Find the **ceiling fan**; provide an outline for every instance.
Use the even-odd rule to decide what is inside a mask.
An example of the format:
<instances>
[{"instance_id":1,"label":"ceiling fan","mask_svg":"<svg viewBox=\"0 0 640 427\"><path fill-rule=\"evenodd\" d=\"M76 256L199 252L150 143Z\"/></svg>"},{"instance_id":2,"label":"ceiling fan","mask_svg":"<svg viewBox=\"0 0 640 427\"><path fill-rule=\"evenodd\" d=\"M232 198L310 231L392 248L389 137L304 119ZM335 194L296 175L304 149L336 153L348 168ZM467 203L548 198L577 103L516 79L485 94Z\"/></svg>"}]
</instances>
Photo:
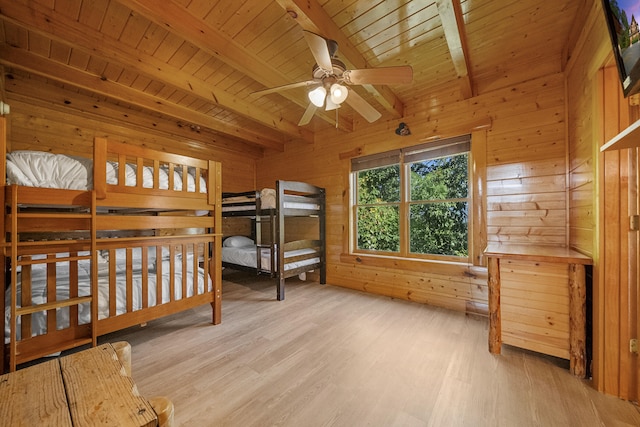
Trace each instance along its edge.
<instances>
[{"instance_id":1,"label":"ceiling fan","mask_svg":"<svg viewBox=\"0 0 640 427\"><path fill-rule=\"evenodd\" d=\"M413 72L411 66L396 66L348 70L344 63L335 57L338 47L337 42L308 31L302 31L316 63L312 71L312 79L254 92L253 94L262 95L305 86L311 88L308 94L310 103L299 122L300 126L308 124L317 109L323 107L328 111L339 108L344 101L371 123L380 118L381 114L364 99L347 86L369 84L376 85L407 84L413 81Z\"/></svg>"}]
</instances>

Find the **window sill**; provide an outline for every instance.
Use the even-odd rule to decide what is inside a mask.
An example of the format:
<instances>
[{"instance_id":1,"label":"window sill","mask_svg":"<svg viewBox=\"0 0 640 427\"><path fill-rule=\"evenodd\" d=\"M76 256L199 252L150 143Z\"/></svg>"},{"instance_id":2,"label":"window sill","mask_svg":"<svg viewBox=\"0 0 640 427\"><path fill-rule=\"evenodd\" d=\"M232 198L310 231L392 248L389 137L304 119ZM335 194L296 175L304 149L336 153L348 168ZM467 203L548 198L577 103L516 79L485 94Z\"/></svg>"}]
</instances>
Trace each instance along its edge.
<instances>
[{"instance_id":1,"label":"window sill","mask_svg":"<svg viewBox=\"0 0 640 427\"><path fill-rule=\"evenodd\" d=\"M415 259L367 254L354 254L342 253L340 256L340 261L349 264L380 268L405 270L419 272L429 272L446 275L449 274L453 275L459 274L462 269L464 273L470 277L476 277L479 275L486 276L486 267L475 266L468 262L461 262Z\"/></svg>"}]
</instances>

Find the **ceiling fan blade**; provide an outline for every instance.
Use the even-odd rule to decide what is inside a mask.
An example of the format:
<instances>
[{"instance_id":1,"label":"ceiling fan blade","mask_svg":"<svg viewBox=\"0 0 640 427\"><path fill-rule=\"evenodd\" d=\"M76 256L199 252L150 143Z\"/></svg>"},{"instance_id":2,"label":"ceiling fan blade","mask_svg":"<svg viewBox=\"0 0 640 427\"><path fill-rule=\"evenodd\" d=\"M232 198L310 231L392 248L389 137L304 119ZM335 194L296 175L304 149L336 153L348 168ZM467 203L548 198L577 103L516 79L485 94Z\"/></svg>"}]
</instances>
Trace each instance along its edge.
<instances>
[{"instance_id":1,"label":"ceiling fan blade","mask_svg":"<svg viewBox=\"0 0 640 427\"><path fill-rule=\"evenodd\" d=\"M365 100L357 94L354 90L350 89L349 94L346 99L345 102L350 105L353 109L361 115L370 123L371 123L377 120L381 117L381 113L374 108Z\"/></svg>"},{"instance_id":2,"label":"ceiling fan blade","mask_svg":"<svg viewBox=\"0 0 640 427\"><path fill-rule=\"evenodd\" d=\"M333 74L333 66L328 46L326 39L314 33L307 31L303 31L304 36L306 41L317 64L326 74Z\"/></svg>"},{"instance_id":3,"label":"ceiling fan blade","mask_svg":"<svg viewBox=\"0 0 640 427\"><path fill-rule=\"evenodd\" d=\"M266 89L257 91L251 93L251 95L255 95L260 96L268 94L305 86L310 86L322 83L320 80L310 80L308 81L303 81L284 85Z\"/></svg>"},{"instance_id":4,"label":"ceiling fan blade","mask_svg":"<svg viewBox=\"0 0 640 427\"><path fill-rule=\"evenodd\" d=\"M385 67L362 69L348 70L344 72L343 77L346 83L359 85L366 84L382 85L401 84L410 84L413 80L413 71L411 66L395 66L393 67Z\"/></svg>"},{"instance_id":5,"label":"ceiling fan blade","mask_svg":"<svg viewBox=\"0 0 640 427\"><path fill-rule=\"evenodd\" d=\"M309 104L298 124L298 126L303 126L309 123L315 112L317 108L313 103L309 103Z\"/></svg>"}]
</instances>

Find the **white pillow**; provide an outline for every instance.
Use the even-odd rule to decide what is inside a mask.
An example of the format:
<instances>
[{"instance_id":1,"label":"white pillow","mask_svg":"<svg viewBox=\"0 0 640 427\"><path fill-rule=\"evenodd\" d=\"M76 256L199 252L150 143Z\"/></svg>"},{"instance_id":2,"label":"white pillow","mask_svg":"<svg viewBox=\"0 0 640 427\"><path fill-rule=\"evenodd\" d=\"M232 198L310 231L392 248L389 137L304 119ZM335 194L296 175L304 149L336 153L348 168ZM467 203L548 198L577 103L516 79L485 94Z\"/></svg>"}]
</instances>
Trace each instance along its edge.
<instances>
[{"instance_id":1,"label":"white pillow","mask_svg":"<svg viewBox=\"0 0 640 427\"><path fill-rule=\"evenodd\" d=\"M88 159L46 152L22 150L7 153L7 173L8 183L36 187L76 189L83 190L92 187L92 161Z\"/></svg>"},{"instance_id":2,"label":"white pillow","mask_svg":"<svg viewBox=\"0 0 640 427\"><path fill-rule=\"evenodd\" d=\"M247 237L243 236L231 236L224 240L223 245L225 247L238 247L251 246L255 244L255 242L251 239Z\"/></svg>"}]
</instances>

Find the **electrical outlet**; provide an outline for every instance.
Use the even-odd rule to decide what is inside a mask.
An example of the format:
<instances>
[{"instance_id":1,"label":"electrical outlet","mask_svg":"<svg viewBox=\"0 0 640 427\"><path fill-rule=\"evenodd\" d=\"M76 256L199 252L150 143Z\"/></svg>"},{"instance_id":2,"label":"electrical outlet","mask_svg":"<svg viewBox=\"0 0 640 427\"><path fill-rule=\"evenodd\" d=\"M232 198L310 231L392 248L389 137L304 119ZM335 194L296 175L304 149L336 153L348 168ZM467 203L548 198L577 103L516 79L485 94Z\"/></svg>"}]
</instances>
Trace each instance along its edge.
<instances>
[{"instance_id":1,"label":"electrical outlet","mask_svg":"<svg viewBox=\"0 0 640 427\"><path fill-rule=\"evenodd\" d=\"M629 346L630 352L636 354L638 354L638 340L636 339L630 339Z\"/></svg>"}]
</instances>

